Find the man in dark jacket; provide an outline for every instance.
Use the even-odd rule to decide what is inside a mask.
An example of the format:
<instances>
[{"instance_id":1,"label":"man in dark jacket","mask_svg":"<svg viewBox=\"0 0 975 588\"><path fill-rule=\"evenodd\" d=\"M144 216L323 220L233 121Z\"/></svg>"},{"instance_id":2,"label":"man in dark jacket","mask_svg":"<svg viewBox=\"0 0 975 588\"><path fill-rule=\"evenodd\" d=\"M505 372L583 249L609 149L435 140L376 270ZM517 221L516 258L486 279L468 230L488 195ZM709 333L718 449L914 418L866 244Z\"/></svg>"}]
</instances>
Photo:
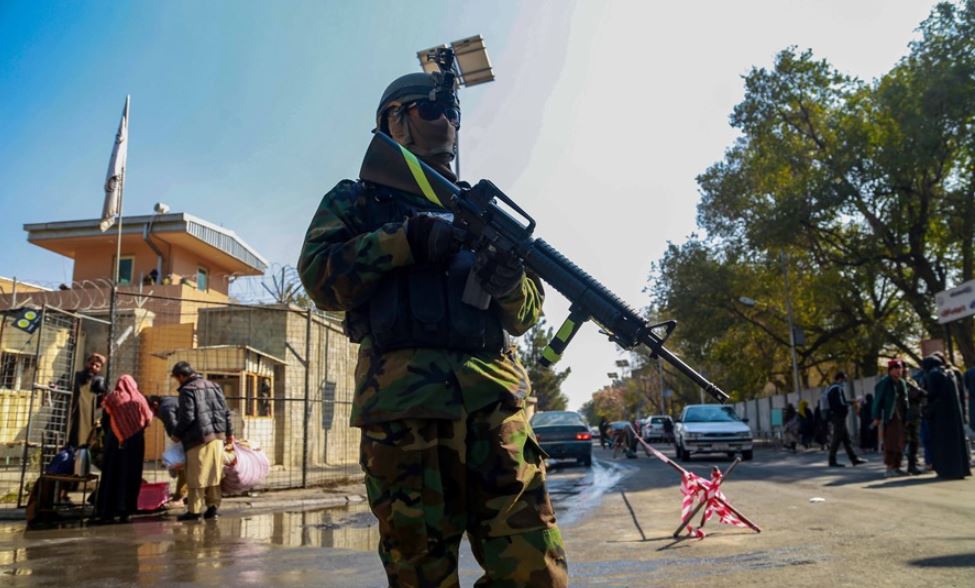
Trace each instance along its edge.
<instances>
[{"instance_id":1,"label":"man in dark jacket","mask_svg":"<svg viewBox=\"0 0 975 588\"><path fill-rule=\"evenodd\" d=\"M189 493L187 504L188 510L177 519L185 521L199 520L204 501L207 507L203 516L206 520L215 518L221 501L220 484L222 478L224 445L233 443L231 416L220 387L198 375L186 361L173 365L172 376L180 383L176 426L172 440L182 442L186 455L186 474Z\"/></svg>"},{"instance_id":2,"label":"man in dark jacket","mask_svg":"<svg viewBox=\"0 0 975 588\"><path fill-rule=\"evenodd\" d=\"M834 383L827 389L827 398L829 406L829 418L832 428L832 435L829 453L829 467L845 467L845 464L837 463L837 452L840 444L842 443L852 465L858 465L866 462L856 456L852 448L846 422L849 411L849 403L845 397L846 375L844 371L838 371L834 378Z\"/></svg>"},{"instance_id":3,"label":"man in dark jacket","mask_svg":"<svg viewBox=\"0 0 975 588\"><path fill-rule=\"evenodd\" d=\"M177 415L179 403L178 397L174 396L163 396L153 395L148 398L148 403L154 414L162 423L168 439L166 443L172 443L172 437L174 437L177 425ZM175 500L183 500L188 494L186 483L186 470L185 465L179 469L176 478L176 488L171 499Z\"/></svg>"}]
</instances>

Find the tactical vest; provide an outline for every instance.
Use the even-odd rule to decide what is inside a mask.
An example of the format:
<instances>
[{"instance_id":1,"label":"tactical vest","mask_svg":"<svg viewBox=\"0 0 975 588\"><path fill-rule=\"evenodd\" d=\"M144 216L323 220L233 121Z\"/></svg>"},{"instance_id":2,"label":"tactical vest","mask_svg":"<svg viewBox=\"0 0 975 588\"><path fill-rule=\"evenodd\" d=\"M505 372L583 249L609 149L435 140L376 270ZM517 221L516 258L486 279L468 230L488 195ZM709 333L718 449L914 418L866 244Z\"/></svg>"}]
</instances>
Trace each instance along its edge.
<instances>
[{"instance_id":1,"label":"tactical vest","mask_svg":"<svg viewBox=\"0 0 975 588\"><path fill-rule=\"evenodd\" d=\"M469 352L499 352L505 347L505 336L494 306L483 311L462 302L462 294L475 257L471 251L461 250L446 262L410 265L392 270L381 279L372 298L365 304L346 313L345 328L350 339L357 343L370 336L375 349L381 352L407 348L424 348L445 349ZM443 208L412 204L402 193L387 187L360 181L355 207L356 230L361 233L374 231L389 223L400 223L413 215L429 213L443 214Z\"/></svg>"}]
</instances>

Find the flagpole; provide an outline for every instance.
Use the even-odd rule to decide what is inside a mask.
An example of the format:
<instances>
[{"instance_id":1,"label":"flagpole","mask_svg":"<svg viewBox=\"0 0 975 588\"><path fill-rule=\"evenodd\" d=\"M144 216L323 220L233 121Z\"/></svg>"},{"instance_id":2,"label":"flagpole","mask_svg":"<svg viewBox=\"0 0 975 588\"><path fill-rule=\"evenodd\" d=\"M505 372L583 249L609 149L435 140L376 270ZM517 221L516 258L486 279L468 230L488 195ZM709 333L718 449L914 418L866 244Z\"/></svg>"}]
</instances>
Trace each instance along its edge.
<instances>
[{"instance_id":1,"label":"flagpole","mask_svg":"<svg viewBox=\"0 0 975 588\"><path fill-rule=\"evenodd\" d=\"M124 190L126 169L123 166L120 179L117 224L118 224L115 266L114 281L117 286L119 282L122 230L122 226L123 220L122 216L124 196Z\"/></svg>"},{"instance_id":2,"label":"flagpole","mask_svg":"<svg viewBox=\"0 0 975 588\"><path fill-rule=\"evenodd\" d=\"M122 232L125 177L127 169L127 148L128 134L127 129L130 98L127 94L123 116L125 149L119 181L119 190L117 214L117 220L118 226L116 244L115 271L112 284L109 316L110 320L108 338L108 363L105 376L110 390L112 388L112 375L117 372L116 349L116 342L118 302L118 292L120 267Z\"/></svg>"}]
</instances>

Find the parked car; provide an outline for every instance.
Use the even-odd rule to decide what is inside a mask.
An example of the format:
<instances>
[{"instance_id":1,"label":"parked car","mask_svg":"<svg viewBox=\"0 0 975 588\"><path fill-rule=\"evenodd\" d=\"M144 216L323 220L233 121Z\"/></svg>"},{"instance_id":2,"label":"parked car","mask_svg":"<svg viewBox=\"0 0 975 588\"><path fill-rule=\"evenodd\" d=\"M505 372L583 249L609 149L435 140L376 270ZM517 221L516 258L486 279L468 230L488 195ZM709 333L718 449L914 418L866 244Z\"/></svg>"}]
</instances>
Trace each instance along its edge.
<instances>
[{"instance_id":1,"label":"parked car","mask_svg":"<svg viewBox=\"0 0 975 588\"><path fill-rule=\"evenodd\" d=\"M592 465L592 435L588 425L583 417L579 413L571 411L546 411L535 414L531 421L532 428L542 449L553 459L574 459L579 463L587 467Z\"/></svg>"},{"instance_id":2,"label":"parked car","mask_svg":"<svg viewBox=\"0 0 975 588\"><path fill-rule=\"evenodd\" d=\"M600 439L601 435L600 431L598 426L590 426L589 429L593 440Z\"/></svg>"},{"instance_id":3,"label":"parked car","mask_svg":"<svg viewBox=\"0 0 975 588\"><path fill-rule=\"evenodd\" d=\"M642 426L641 435L645 441L649 442L658 441L670 442L672 438L673 424L671 417L664 415L652 415L644 419Z\"/></svg>"},{"instance_id":4,"label":"parked car","mask_svg":"<svg viewBox=\"0 0 975 588\"><path fill-rule=\"evenodd\" d=\"M724 453L731 457L740 452L743 460L751 460L753 456L753 441L751 431L747 424L738 417L734 411L733 407L713 404L687 405L675 425L674 431L676 456L683 461L688 461L693 454Z\"/></svg>"}]
</instances>

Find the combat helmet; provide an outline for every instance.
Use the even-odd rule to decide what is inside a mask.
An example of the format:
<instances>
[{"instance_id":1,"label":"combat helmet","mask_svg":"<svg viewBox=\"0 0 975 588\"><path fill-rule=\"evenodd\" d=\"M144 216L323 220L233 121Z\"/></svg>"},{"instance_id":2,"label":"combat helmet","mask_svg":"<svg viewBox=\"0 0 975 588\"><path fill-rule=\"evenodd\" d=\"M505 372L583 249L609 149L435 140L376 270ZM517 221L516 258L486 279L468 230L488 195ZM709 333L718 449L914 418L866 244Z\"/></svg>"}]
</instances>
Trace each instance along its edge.
<instances>
[{"instance_id":1,"label":"combat helmet","mask_svg":"<svg viewBox=\"0 0 975 588\"><path fill-rule=\"evenodd\" d=\"M419 72L403 75L394 80L384 91L376 112L376 127L384 131L382 117L384 112L391 104L396 103L404 104L412 101L425 99L432 101L451 102L456 105L456 95L453 91L448 92L449 96L437 96L444 93L442 86L443 75L439 73L424 73Z\"/></svg>"}]
</instances>

